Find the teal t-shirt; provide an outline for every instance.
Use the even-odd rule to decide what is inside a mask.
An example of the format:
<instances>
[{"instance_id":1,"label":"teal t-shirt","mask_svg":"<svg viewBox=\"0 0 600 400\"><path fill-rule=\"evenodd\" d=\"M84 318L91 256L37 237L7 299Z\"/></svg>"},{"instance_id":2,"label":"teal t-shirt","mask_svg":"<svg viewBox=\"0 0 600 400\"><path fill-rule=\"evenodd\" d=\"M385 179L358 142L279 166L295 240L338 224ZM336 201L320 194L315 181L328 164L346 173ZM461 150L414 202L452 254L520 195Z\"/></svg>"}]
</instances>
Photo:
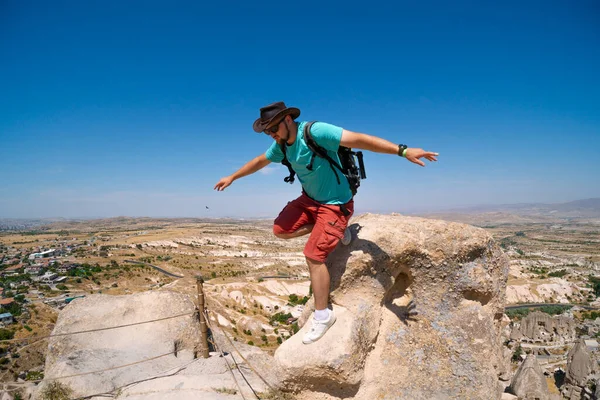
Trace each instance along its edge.
<instances>
[{"instance_id":1,"label":"teal t-shirt","mask_svg":"<svg viewBox=\"0 0 600 400\"><path fill-rule=\"evenodd\" d=\"M305 167L309 164L313 153L307 145L304 139L304 127L307 122L298 122L297 138L292 145L286 145L286 155L290 163L308 196L322 204L344 204L351 200L352 194L347 179L339 170L335 169L339 178L339 185L335 173L326 159L317 156L314 160L312 172ZM340 145L343 128L321 122L315 122L311 127L311 134L316 143L327 150L330 157L339 163L337 151ZM283 160L283 153L278 143L274 142L265 153L267 160L279 163Z\"/></svg>"}]
</instances>

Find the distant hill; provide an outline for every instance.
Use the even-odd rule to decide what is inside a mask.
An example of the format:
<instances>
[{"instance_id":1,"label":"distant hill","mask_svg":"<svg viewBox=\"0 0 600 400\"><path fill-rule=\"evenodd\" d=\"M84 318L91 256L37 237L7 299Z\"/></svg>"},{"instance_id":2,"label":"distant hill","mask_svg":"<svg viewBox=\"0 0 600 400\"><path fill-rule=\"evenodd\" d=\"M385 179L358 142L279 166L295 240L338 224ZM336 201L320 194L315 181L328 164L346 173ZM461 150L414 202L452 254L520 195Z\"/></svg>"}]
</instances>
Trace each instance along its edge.
<instances>
[{"instance_id":1,"label":"distant hill","mask_svg":"<svg viewBox=\"0 0 600 400\"><path fill-rule=\"evenodd\" d=\"M484 205L465 207L460 207L429 213L418 213L418 215L427 216L450 220L465 221L465 216L470 224L476 221L490 223L513 223L536 222L549 222L554 221L575 220L600 219L600 198L585 199L562 203L525 203L490 205Z\"/></svg>"},{"instance_id":2,"label":"distant hill","mask_svg":"<svg viewBox=\"0 0 600 400\"><path fill-rule=\"evenodd\" d=\"M80 219L57 218L37 219L0 219L0 231L35 231L40 233L60 231L65 230L73 233L78 232L94 231L107 229L112 230L152 230L164 228L171 226L190 224L227 224L260 226L264 225L266 220L270 225L273 220L255 219L215 218L202 218L136 217L118 216L120 217Z\"/></svg>"},{"instance_id":3,"label":"distant hill","mask_svg":"<svg viewBox=\"0 0 600 400\"><path fill-rule=\"evenodd\" d=\"M28 219L24 218L0 218L0 231L18 231L34 229L42 226L54 223L59 222L67 221L67 219L61 218L32 218Z\"/></svg>"},{"instance_id":4,"label":"distant hill","mask_svg":"<svg viewBox=\"0 0 600 400\"><path fill-rule=\"evenodd\" d=\"M562 203L522 203L457 207L438 211L405 213L409 215L415 215L471 223L477 225L492 223L564 222L566 220L593 220L600 223L600 198L590 198ZM204 218L134 217L121 216L109 218L35 218L30 219L0 218L0 231L45 230L77 230L111 228L119 227L133 229L154 229L174 224L196 223L227 224L272 224L272 218Z\"/></svg>"},{"instance_id":5,"label":"distant hill","mask_svg":"<svg viewBox=\"0 0 600 400\"><path fill-rule=\"evenodd\" d=\"M578 200L570 202L557 204L553 205L555 209L566 212L578 211L600 212L600 198L589 198L591 199Z\"/></svg>"},{"instance_id":6,"label":"distant hill","mask_svg":"<svg viewBox=\"0 0 600 400\"><path fill-rule=\"evenodd\" d=\"M578 213L585 217L594 216L600 217L600 198L590 198L592 199L577 200L564 203L521 203L493 205L484 205L465 207L460 207L446 210L442 212L460 212L464 213L495 212L510 212L522 215L542 215L560 213Z\"/></svg>"}]
</instances>

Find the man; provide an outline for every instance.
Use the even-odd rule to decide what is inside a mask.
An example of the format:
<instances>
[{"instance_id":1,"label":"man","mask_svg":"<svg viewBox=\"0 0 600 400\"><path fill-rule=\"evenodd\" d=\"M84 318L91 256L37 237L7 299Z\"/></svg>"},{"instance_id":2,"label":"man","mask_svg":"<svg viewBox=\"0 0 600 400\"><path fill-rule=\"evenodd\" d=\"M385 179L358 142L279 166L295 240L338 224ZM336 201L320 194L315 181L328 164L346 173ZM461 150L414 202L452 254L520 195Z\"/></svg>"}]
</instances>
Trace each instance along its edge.
<instances>
[{"instance_id":1,"label":"man","mask_svg":"<svg viewBox=\"0 0 600 400\"><path fill-rule=\"evenodd\" d=\"M232 175L221 178L214 188L219 191L224 190L235 180L256 172L273 162L282 162L284 155L281 146L285 146L286 157L296 173L302 185L303 192L301 196L288 204L274 221L273 231L276 236L283 239L290 239L310 233L304 252L309 269L315 304L315 311L310 330L304 336L303 343L309 344L319 340L336 321L335 313L328 308L330 277L325 261L341 239L343 244L349 244L351 237L347 226L354 209L353 196L347 179L332 168L326 159L316 156L312 161L312 168L308 168L313 153L307 145L304 136L304 127L307 122L295 122L301 113L298 108L288 107L282 102L276 102L260 109L260 116L253 125L254 132L263 132L272 137L275 141L267 151L247 163ZM329 156L339 163L337 152L339 146L401 156L418 165L425 166L421 158L431 161L437 161L435 153L392 143L381 138L360 133L355 133L327 123L315 122L310 129L310 133L316 143L327 150Z\"/></svg>"}]
</instances>

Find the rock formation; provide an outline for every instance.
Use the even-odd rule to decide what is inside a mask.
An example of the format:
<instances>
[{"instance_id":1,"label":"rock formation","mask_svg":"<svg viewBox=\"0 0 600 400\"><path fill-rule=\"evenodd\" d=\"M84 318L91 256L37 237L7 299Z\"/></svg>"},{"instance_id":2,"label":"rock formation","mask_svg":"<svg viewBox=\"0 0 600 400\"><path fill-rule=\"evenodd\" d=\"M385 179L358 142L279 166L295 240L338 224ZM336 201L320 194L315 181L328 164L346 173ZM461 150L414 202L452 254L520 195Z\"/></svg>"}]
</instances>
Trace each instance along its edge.
<instances>
[{"instance_id":1,"label":"rock formation","mask_svg":"<svg viewBox=\"0 0 600 400\"><path fill-rule=\"evenodd\" d=\"M591 355L586 346L585 341L582 337L573 348L568 352L567 357L566 383L578 386L584 386L586 383L588 375L592 372L592 360Z\"/></svg>"},{"instance_id":2,"label":"rock formation","mask_svg":"<svg viewBox=\"0 0 600 400\"><path fill-rule=\"evenodd\" d=\"M300 343L307 326L280 346L273 359L257 348L237 343L245 357L272 384L297 393L300 399L392 399L421 400L444 399L500 399L504 386L498 379L508 380L510 375L502 343L507 322L503 317L508 260L499 247L485 230L462 224L396 215L387 216L366 214L352 220L353 242L348 246L339 246L327 262L332 278L331 300L338 318L336 323L322 339L310 346ZM172 352L176 342L183 349L177 353L124 368L60 380L74 389L74 396L88 396L121 388L119 399L230 399L235 388L221 357L193 361L193 349L199 336L197 320L190 316L152 323L50 339L45 374L47 378L79 374L134 362ZM140 322L194 311L194 304L186 295L163 291L152 291L129 296L95 295L73 301L61 312L53 334ZM257 391L265 391L265 384L250 373L247 377ZM301 324L311 316L312 299L299 319ZM215 323L221 310L212 310ZM190 364L178 373L172 373L186 364Z\"/></svg>"},{"instance_id":3,"label":"rock formation","mask_svg":"<svg viewBox=\"0 0 600 400\"><path fill-rule=\"evenodd\" d=\"M590 374L597 372L597 363L585 344L585 341L582 337L567 355L567 366L565 380L565 384L562 390L563 395L569 399L574 399L591 398L592 392L587 388L587 384Z\"/></svg>"},{"instance_id":4,"label":"rock formation","mask_svg":"<svg viewBox=\"0 0 600 400\"><path fill-rule=\"evenodd\" d=\"M198 348L199 325L194 314L121 328L50 338L45 370L45 378L60 377L107 369L150 359L146 362L93 374L82 375L59 380L73 390L72 398L110 392L120 388L119 398L131 400L165 399L182 400L201 398L215 400L223 400L235 398L231 395L237 388L223 359L215 354L207 359L194 359L194 350ZM130 324L184 314L193 314L195 306L188 296L178 293L166 291L152 291L126 296L91 295L71 302L61 313L53 331L53 335ZM246 352L246 359L255 358L255 364L262 365L261 357L268 357L255 347L239 344ZM264 384L249 372L246 376L256 388L264 391ZM48 383L43 382L37 392L37 399ZM215 340L224 344L224 338L215 336ZM167 354L174 351L176 344L180 350L176 354ZM233 364L229 354L229 365Z\"/></svg>"},{"instance_id":5,"label":"rock formation","mask_svg":"<svg viewBox=\"0 0 600 400\"><path fill-rule=\"evenodd\" d=\"M567 342L571 342L576 339L575 322L572 318L565 316L551 316L542 312L537 311L529 314L519 322L521 323L515 325L511 334L511 339L518 340L524 340L533 343L552 343L563 344Z\"/></svg>"},{"instance_id":6,"label":"rock formation","mask_svg":"<svg viewBox=\"0 0 600 400\"><path fill-rule=\"evenodd\" d=\"M527 400L550 400L550 395L547 383L542 370L535 355L531 354L527 356L527 357L519 367L512 380L510 387L510 391L520 399Z\"/></svg>"},{"instance_id":7,"label":"rock formation","mask_svg":"<svg viewBox=\"0 0 600 400\"><path fill-rule=\"evenodd\" d=\"M320 392L338 398L371 399L485 399L500 398L503 387L497 378L506 368L502 353L501 336L505 289L508 270L508 259L486 231L468 225L396 215L386 216L367 214L354 219L351 228L355 237L349 247L339 247L329 258L327 263L332 277L332 304L338 318L336 323L320 341L310 345L302 345L301 340L306 327L276 350L275 358L282 371L282 387L301 392ZM310 301L301 320L305 321L310 315Z\"/></svg>"}]
</instances>

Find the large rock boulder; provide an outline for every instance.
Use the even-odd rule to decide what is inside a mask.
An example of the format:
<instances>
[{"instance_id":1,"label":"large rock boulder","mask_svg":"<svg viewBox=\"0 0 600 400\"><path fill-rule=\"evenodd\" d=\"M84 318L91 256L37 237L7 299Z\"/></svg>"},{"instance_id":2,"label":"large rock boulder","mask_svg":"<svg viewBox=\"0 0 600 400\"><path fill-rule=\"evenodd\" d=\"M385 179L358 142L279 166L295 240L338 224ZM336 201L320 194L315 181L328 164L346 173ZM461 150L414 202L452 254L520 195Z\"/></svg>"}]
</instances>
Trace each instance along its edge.
<instances>
[{"instance_id":1,"label":"large rock boulder","mask_svg":"<svg viewBox=\"0 0 600 400\"><path fill-rule=\"evenodd\" d=\"M585 341L582 337L571 350L568 352L567 357L566 383L569 384L582 387L585 386L588 377L592 371L593 366L591 354L586 345Z\"/></svg>"},{"instance_id":2,"label":"large rock boulder","mask_svg":"<svg viewBox=\"0 0 600 400\"><path fill-rule=\"evenodd\" d=\"M124 296L93 295L75 300L61 311L52 335L68 334L50 339L45 369L45 378L72 376L58 381L73 390L72 398L101 394L118 394L122 399L190 400L198 398L220 400L240 398L232 394L239 390L223 358L216 352L206 359L195 357L200 336L198 319L195 314L195 305L189 296L171 291L152 291ZM265 355L258 349L239 344L244 350L246 358L261 366L267 365L271 358ZM259 390L265 390L265 385L250 372L245 377ZM224 347L227 343L219 332L212 333L214 340ZM37 393L37 399L51 381L42 383ZM131 326L107 330L101 329L130 324ZM230 365L234 366L232 354L226 356ZM91 331L87 333L67 334L79 331ZM95 395L93 399L107 398ZM237 381L243 380L238 372ZM247 396L252 394L246 386ZM150 323L136 323L158 320ZM85 373L99 371L92 374Z\"/></svg>"},{"instance_id":3,"label":"large rock boulder","mask_svg":"<svg viewBox=\"0 0 600 400\"><path fill-rule=\"evenodd\" d=\"M462 224L396 215L387 216L366 214L353 219L351 227L355 240L347 247L339 246L327 261L332 279L331 302L339 320L322 339L312 345L302 345L301 340L307 326L277 349L275 357L282 373L282 386L289 390L340 398L369 399L500 399L503 387L497 377L506 368L501 345L503 308L509 260L485 230ZM310 314L310 301L300 322L306 321Z\"/></svg>"},{"instance_id":4,"label":"large rock boulder","mask_svg":"<svg viewBox=\"0 0 600 400\"><path fill-rule=\"evenodd\" d=\"M512 380L510 387L511 392L516 395L521 399L530 400L550 400L550 394L546 380L542 370L534 354L527 355L527 357L519 367Z\"/></svg>"}]
</instances>

